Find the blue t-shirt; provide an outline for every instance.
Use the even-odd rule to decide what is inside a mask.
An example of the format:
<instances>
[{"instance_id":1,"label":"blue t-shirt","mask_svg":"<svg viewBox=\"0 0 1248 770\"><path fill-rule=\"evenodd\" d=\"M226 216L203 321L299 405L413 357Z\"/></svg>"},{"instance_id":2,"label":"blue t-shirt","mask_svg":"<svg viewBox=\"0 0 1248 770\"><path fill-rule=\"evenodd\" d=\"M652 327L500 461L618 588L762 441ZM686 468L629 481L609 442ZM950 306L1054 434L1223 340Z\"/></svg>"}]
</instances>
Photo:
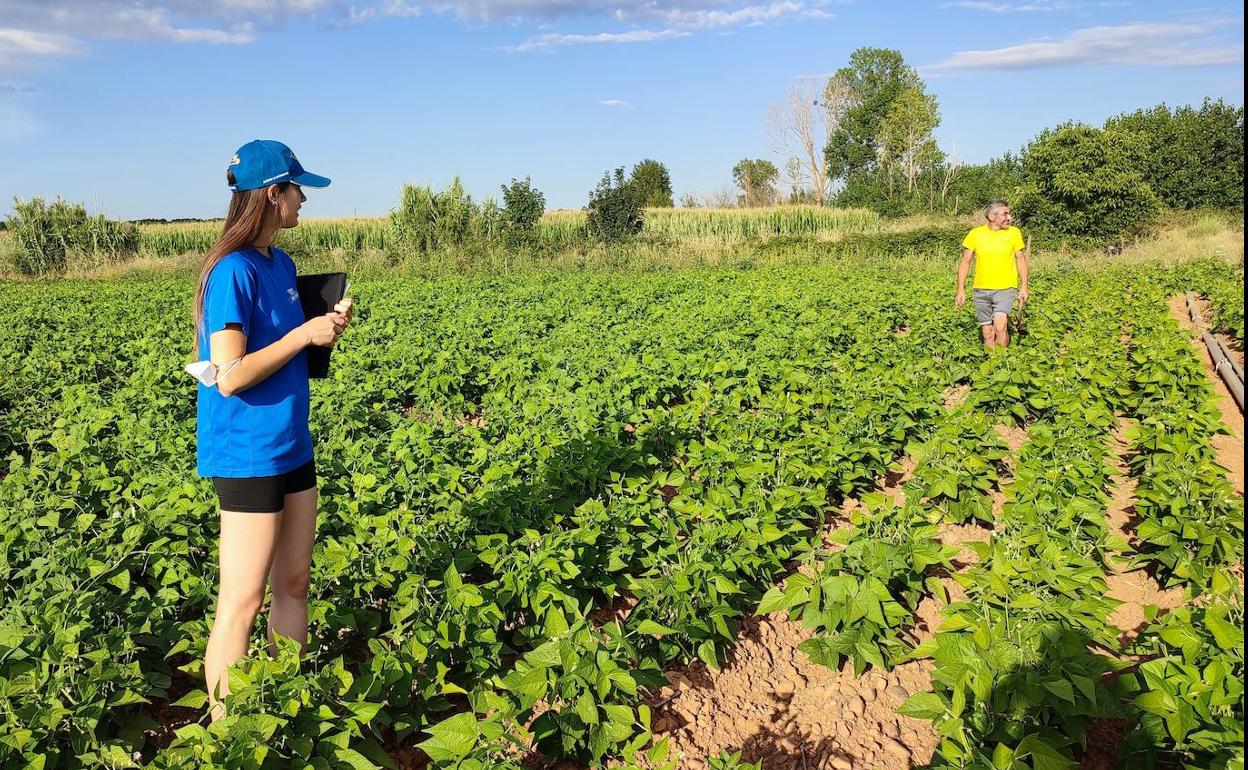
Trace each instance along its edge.
<instances>
[{"instance_id":1,"label":"blue t-shirt","mask_svg":"<svg viewBox=\"0 0 1248 770\"><path fill-rule=\"evenodd\" d=\"M309 425L309 383L306 352L302 351L264 380L226 398L214 387L198 386L198 475L237 478L285 474L313 460L313 449ZM219 261L209 275L203 305L203 324L199 339L201 359L210 358L209 336L229 324L240 324L247 339L245 351L249 354L273 344L305 321L296 287L296 268L288 255L272 246L270 258L253 248L232 252Z\"/></svg>"}]
</instances>

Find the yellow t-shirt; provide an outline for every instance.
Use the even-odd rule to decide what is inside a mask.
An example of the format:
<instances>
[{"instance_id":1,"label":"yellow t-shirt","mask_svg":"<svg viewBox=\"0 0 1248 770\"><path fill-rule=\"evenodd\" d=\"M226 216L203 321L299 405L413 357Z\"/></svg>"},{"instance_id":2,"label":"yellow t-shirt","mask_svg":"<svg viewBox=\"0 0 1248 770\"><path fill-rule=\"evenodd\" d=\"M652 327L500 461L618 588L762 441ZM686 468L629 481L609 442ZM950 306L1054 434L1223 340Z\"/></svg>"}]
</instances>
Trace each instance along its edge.
<instances>
[{"instance_id":1,"label":"yellow t-shirt","mask_svg":"<svg viewBox=\"0 0 1248 770\"><path fill-rule=\"evenodd\" d=\"M1017 227L1012 226L994 231L985 224L971 230L964 239L962 246L973 251L975 255L975 267L972 288L994 290L1019 287L1019 282L1015 254L1025 246L1021 232Z\"/></svg>"}]
</instances>

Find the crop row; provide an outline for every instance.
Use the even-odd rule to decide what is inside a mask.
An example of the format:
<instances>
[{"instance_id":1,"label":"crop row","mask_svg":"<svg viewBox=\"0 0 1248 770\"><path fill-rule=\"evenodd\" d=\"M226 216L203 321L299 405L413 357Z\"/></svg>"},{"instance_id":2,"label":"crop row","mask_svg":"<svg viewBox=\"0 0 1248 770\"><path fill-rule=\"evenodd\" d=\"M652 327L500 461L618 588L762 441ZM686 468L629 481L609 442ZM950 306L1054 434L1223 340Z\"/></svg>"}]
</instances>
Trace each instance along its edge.
<instances>
[{"instance_id":1,"label":"crop row","mask_svg":"<svg viewBox=\"0 0 1248 770\"><path fill-rule=\"evenodd\" d=\"M1234 498L1208 439L1220 427L1203 370L1174 324L1161 313L1168 284L1143 279L1128 297L1119 284L1071 280L1054 289L1048 303L1032 311L1025 347L1015 347L979 374L964 403L942 419L927 441L910 449L915 466L902 509L884 513L892 532L907 530L903 538L882 530L873 517L855 513L851 528L833 538L842 546L823 561L816 588L800 574L764 598L762 610L787 608L823 634L805 645L813 660L833 666L852 656L858 669L925 657L935 660L934 692L916 694L900 712L933 720L941 739L935 767L1068 768L1086 750L1087 729L1094 718L1125 718L1130 726L1124 751L1151 763L1173 756L1202 767L1242 762L1243 716L1242 590L1224 569L1242 561L1242 499ZM1107 598L1106 570L1126 569L1131 547L1112 532L1105 515L1112 475L1108 438L1124 412L1138 416L1130 466L1139 479L1137 564L1153 566L1159 577L1189 584L1189 597L1209 593L1209 606L1182 609L1149 628L1133 650L1123 650L1109 618L1119 602ZM952 576L958 587L937 634L912 648L905 643L924 593L949 601L941 580L957 550L942 545L935 524L959 524L976 518L994 529L984 542L971 544L975 563ZM1013 460L1002 513L994 518L988 492L1000 483L999 464L1006 454L990 428L992 419L1018 420L1029 436ZM828 585L878 575L872 600L884 613L829 612ZM1156 656L1137 668L1126 668L1119 657L1128 652ZM881 640L888 656L851 644L862 636ZM872 550L853 548L859 537L867 537Z\"/></svg>"}]
</instances>

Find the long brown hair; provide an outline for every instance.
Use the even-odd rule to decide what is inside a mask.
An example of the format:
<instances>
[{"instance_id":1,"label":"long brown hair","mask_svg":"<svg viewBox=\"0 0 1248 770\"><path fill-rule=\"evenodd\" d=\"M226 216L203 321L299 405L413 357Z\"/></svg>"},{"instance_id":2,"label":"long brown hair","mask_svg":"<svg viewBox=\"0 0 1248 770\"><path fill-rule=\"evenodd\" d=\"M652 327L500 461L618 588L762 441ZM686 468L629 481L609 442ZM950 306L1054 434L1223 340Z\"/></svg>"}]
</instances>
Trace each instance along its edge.
<instances>
[{"instance_id":1,"label":"long brown hair","mask_svg":"<svg viewBox=\"0 0 1248 770\"><path fill-rule=\"evenodd\" d=\"M203 307L208 279L213 269L222 258L253 243L260 235L271 217L278 216L276 208L269 203L265 188L244 191L237 191L232 194L221 234L213 247L208 250L202 260L193 313L195 335L193 348L196 358L200 356L199 344L200 332L203 326ZM285 192L290 183L284 182L277 185L279 192ZM233 186L234 181L232 172L227 172L227 181Z\"/></svg>"}]
</instances>

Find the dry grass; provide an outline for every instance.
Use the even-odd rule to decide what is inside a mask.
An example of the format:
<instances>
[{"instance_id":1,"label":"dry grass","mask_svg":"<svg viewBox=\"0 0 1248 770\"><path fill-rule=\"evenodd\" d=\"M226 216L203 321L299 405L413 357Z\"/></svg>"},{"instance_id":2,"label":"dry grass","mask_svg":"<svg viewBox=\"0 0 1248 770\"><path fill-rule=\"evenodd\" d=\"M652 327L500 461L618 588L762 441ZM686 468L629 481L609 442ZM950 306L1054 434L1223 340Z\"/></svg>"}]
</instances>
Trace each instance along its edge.
<instances>
[{"instance_id":1,"label":"dry grass","mask_svg":"<svg viewBox=\"0 0 1248 770\"><path fill-rule=\"evenodd\" d=\"M323 248L300 260L301 269L366 271L396 267L400 270L443 272L602 268L663 269L716 265L721 266L815 264L826 258L826 249L818 245L841 239L853 228L814 232L776 248L755 248L757 242L726 240L723 235L689 235L672 239L676 242L646 239L623 246L583 244L544 254L536 259L502 249L432 255L404 260L400 265L393 265L393 257L380 249ZM1107 264L1173 264L1211 256L1242 264L1244 253L1243 215L1220 212L1192 212L1173 214L1156 234L1142 240L1113 255L1097 249L1074 252L1037 251L1032 260L1037 267L1075 265L1086 268ZM65 277L103 279L142 274L195 273L200 255L162 256L147 253L123 263L76 267ZM901 233L916 229L977 224L978 218L922 215L884 222L884 232ZM12 236L0 231L0 280L21 280L11 267ZM579 212L550 212L545 216L570 222L584 215Z\"/></svg>"},{"instance_id":2,"label":"dry grass","mask_svg":"<svg viewBox=\"0 0 1248 770\"><path fill-rule=\"evenodd\" d=\"M1113 257L1113 261L1131 264L1147 263L1176 264L1198 258L1216 257L1235 263L1242 262L1244 257L1244 227L1242 213L1237 218L1219 212L1195 214L1189 221L1172 224L1153 236L1139 241Z\"/></svg>"}]
</instances>

